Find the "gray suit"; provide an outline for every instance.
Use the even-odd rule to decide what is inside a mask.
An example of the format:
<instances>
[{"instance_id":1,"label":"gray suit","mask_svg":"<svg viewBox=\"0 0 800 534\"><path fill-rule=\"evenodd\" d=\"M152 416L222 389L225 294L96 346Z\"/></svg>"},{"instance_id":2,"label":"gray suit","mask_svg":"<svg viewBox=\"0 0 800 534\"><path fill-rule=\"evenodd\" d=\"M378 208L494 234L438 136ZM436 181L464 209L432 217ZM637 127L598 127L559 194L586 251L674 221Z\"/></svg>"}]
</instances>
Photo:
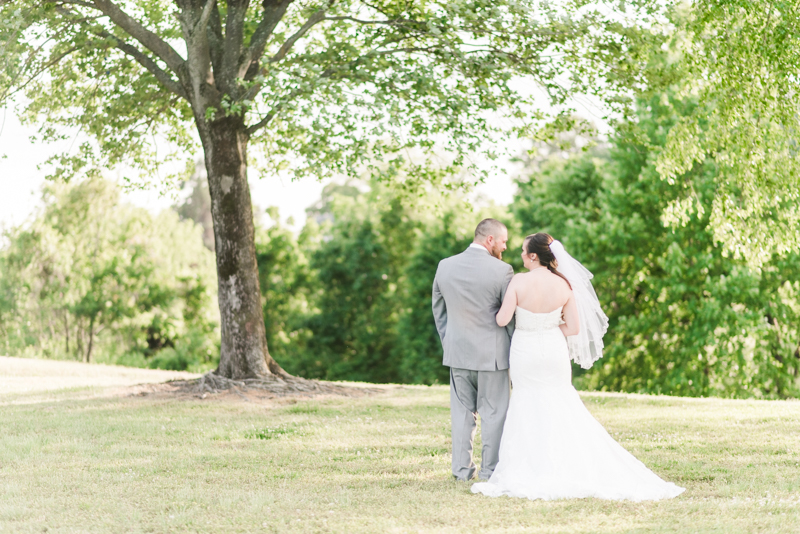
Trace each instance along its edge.
<instances>
[{"instance_id":1,"label":"gray suit","mask_svg":"<svg viewBox=\"0 0 800 534\"><path fill-rule=\"evenodd\" d=\"M451 368L451 429L453 449L452 462L453 475L460 480L470 480L475 474L472 452L477 414L481 415L482 429L482 463L479 479L489 479L498 461L499 446L509 400L509 384L508 375L510 340L514 330L513 321L505 328L497 326L495 319L513 274L511 266L491 256L488 251L470 247L465 252L442 260L439 264L433 285L432 304L434 319L442 342L444 354L443 364Z\"/></svg>"}]
</instances>

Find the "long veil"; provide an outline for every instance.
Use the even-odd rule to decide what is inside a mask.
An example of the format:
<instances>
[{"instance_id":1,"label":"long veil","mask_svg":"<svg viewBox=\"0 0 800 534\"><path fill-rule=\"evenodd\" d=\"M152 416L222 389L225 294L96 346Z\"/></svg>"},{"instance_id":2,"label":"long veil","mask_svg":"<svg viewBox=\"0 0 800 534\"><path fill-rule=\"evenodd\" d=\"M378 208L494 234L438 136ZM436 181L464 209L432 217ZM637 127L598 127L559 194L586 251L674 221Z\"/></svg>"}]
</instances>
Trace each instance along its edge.
<instances>
[{"instance_id":1,"label":"long veil","mask_svg":"<svg viewBox=\"0 0 800 534\"><path fill-rule=\"evenodd\" d=\"M585 369L590 368L594 362L601 358L604 346L603 337L608 328L608 318L602 310L591 281L593 277L592 273L566 251L560 241L555 240L550 243L550 248L556 258L559 272L567 278L572 288L579 314L580 330L577 335L567 337L570 358Z\"/></svg>"}]
</instances>

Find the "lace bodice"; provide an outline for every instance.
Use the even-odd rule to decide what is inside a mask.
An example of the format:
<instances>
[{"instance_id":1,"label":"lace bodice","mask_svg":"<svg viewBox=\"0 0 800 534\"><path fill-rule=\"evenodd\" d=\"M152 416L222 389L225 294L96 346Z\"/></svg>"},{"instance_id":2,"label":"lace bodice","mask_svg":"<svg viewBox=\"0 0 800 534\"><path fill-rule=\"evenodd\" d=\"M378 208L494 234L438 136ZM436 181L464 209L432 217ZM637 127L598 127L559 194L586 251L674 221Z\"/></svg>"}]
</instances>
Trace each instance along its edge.
<instances>
[{"instance_id":1,"label":"lace bodice","mask_svg":"<svg viewBox=\"0 0 800 534\"><path fill-rule=\"evenodd\" d=\"M537 313L531 312L518 306L516 308L516 329L527 331L542 331L558 327L563 322L561 318L562 307L547 313Z\"/></svg>"}]
</instances>

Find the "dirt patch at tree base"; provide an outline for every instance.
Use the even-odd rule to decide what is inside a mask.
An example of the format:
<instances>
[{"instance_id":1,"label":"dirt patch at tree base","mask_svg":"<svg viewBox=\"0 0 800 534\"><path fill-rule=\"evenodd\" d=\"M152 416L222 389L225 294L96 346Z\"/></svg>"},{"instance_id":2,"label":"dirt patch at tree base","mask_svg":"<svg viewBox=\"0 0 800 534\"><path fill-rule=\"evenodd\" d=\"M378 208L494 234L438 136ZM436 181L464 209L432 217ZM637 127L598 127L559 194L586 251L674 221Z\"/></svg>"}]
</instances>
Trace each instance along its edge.
<instances>
[{"instance_id":1,"label":"dirt patch at tree base","mask_svg":"<svg viewBox=\"0 0 800 534\"><path fill-rule=\"evenodd\" d=\"M322 396L361 397L375 394L385 391L383 387L362 387L354 385L345 385L290 376L283 378L275 376L262 379L231 380L209 372L198 379L169 381L164 383L138 385L127 388L127 396L148 397L158 399L193 399L254 401L259 402L279 399L302 398L313 398Z\"/></svg>"},{"instance_id":2,"label":"dirt patch at tree base","mask_svg":"<svg viewBox=\"0 0 800 534\"><path fill-rule=\"evenodd\" d=\"M154 400L187 399L203 399L235 402L290 403L303 398L330 397L362 397L403 386L350 383L335 383L288 376L284 378L273 376L266 379L229 380L209 372L202 376L185 372L145 369L67 361L10 357L0 356L0 404L34 403L51 401L121 397L141 397Z\"/></svg>"}]
</instances>

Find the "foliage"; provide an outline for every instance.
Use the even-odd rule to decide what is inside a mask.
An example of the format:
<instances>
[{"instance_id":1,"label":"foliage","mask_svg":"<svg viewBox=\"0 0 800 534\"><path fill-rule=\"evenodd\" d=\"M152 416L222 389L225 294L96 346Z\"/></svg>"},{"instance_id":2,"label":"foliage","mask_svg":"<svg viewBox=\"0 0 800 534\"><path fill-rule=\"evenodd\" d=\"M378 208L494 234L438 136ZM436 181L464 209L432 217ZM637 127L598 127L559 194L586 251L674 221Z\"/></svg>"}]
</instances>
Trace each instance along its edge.
<instances>
[{"instance_id":1,"label":"foliage","mask_svg":"<svg viewBox=\"0 0 800 534\"><path fill-rule=\"evenodd\" d=\"M368 184L328 184L320 200L308 209L309 219L298 237L283 226L274 207L269 210L275 223L258 234L256 239L269 345L288 371L309 377L376 382L434 383L448 380L447 369L441 365L441 346L430 312L431 286L437 265L442 258L462 251L471 240L473 228L480 214L473 213L460 202L446 201L437 210L433 195L412 204L403 192L373 181ZM448 222L441 228L439 214Z\"/></svg>"},{"instance_id":2,"label":"foliage","mask_svg":"<svg viewBox=\"0 0 800 534\"><path fill-rule=\"evenodd\" d=\"M374 180L368 184L328 184L322 194L322 198L309 209L309 220L297 238L280 223L276 208L271 209L274 225L259 233L256 239L270 350L280 357L287 371L304 376L329 379L434 384L448 381L449 372L442 364L441 344L431 314L431 287L438 263L443 258L463 251L471 241L475 225L485 216L508 217L503 211L493 207L473 211L458 195L441 197L432 193L412 203L404 193Z\"/></svg>"},{"instance_id":3,"label":"foliage","mask_svg":"<svg viewBox=\"0 0 800 534\"><path fill-rule=\"evenodd\" d=\"M311 257L311 265L317 274L319 289L315 302L316 313L309 319L308 327L314 333L310 343L309 360L305 364L310 375L324 378L384 382L399 381L396 325L398 319L397 298L398 288L404 283L402 268L413 244L413 232L416 222L409 217L402 203L380 187L374 187L369 193L355 198L343 196L336 197L332 206L333 222L323 228L324 239Z\"/></svg>"},{"instance_id":4,"label":"foliage","mask_svg":"<svg viewBox=\"0 0 800 534\"><path fill-rule=\"evenodd\" d=\"M194 224L179 222L176 214L166 211L155 217L143 210L120 204L118 189L109 182L97 178L74 185L49 184L44 191L44 206L32 223L11 230L5 235L9 245L0 249L0 334L5 352L14 354L31 352L53 357L89 360L99 351L102 360L144 365L155 355L149 364L176 369L208 365L215 356L215 336L213 266L211 254L201 245Z\"/></svg>"},{"instance_id":5,"label":"foliage","mask_svg":"<svg viewBox=\"0 0 800 534\"><path fill-rule=\"evenodd\" d=\"M779 398L797 396L800 365L800 275L797 255L777 256L760 269L752 269L746 260L731 258L716 244L708 215L689 217L683 227L664 226L663 215L680 192L660 178L656 169L658 154L681 106L658 98L640 103L637 136L619 134L611 144L561 157L562 151L528 162L529 168L519 179L511 215L497 207L471 209L457 196L441 197L432 192L410 203L409 196L376 182L328 186L299 236L283 223L276 207L268 210L273 224L257 229L256 250L268 345L289 372L303 376L376 382L447 383L447 369L441 365L441 347L430 312L430 289L438 261L467 247L477 220L490 215L507 221L512 237L504 258L519 270L517 249L524 234L548 230L594 273L596 289L611 319L605 357L590 372L576 371L580 387L648 393ZM104 181L87 181L74 186L49 185L44 209L35 221L6 235L9 244L0 251L0 339L9 353L36 353L51 357L87 358L89 338L100 360L171 369L197 368L214 360L218 341L210 304L213 298L211 254L199 244L198 228L168 212L155 217L119 203L116 190ZM704 206L714 200L718 167L712 159L685 175Z\"/></svg>"},{"instance_id":6,"label":"foliage","mask_svg":"<svg viewBox=\"0 0 800 534\"><path fill-rule=\"evenodd\" d=\"M565 107L571 94L591 93L605 98L613 109L623 109L631 87L643 80L639 58L662 37L650 28L640 29L638 17L650 18L655 6L646 1L626 2L622 10L616 2L480 0L257 2L224 1L167 3L101 0L40 2L27 0L0 4L0 43L6 66L0 79L0 103L15 98L25 119L41 124L40 140L51 141L61 138L65 127L79 130L89 137L78 152L57 156L58 175L66 177L125 162L153 174L159 165L195 148L191 132L196 127L207 146L207 127L233 118L268 157L262 162L268 175L288 168L295 177L357 174L366 167L385 178L400 179L399 170L412 163L403 155L413 146L428 150L436 144L453 155L451 169L469 163L463 158L476 150L495 156L497 140L512 130L529 133L551 118L554 129L572 126L564 116L542 112L541 93L558 109ZM401 178L410 186L447 175L422 164ZM168 138L168 151L154 150L155 134ZM390 162L380 168L371 162ZM496 121L497 114L512 120Z\"/></svg>"},{"instance_id":7,"label":"foliage","mask_svg":"<svg viewBox=\"0 0 800 534\"><path fill-rule=\"evenodd\" d=\"M592 152L570 157L552 156L540 162L530 160L528 164L536 169L535 177L526 172L516 179L517 190L510 208L518 225L523 229L525 235L540 232L547 232L566 243L568 238L570 250L578 257L586 258L586 266L591 269L598 258L593 254L588 254L593 244L586 242L588 229L596 226L601 216L601 208L598 197L605 185L604 160L599 156L604 153L599 149Z\"/></svg>"},{"instance_id":8,"label":"foliage","mask_svg":"<svg viewBox=\"0 0 800 534\"><path fill-rule=\"evenodd\" d=\"M680 101L701 103L672 125L663 150L659 155L656 166L660 174L682 192L669 205L671 223L680 226L694 214L702 218L707 211L714 238L723 244L725 252L756 266L769 262L774 253L787 254L800 249L800 159L798 155L800 92L800 3L781 0L749 1L726 0L680 4L674 16L675 31L666 52L669 76L651 82L651 91L660 92L671 86L678 89ZM712 157L717 165L714 198L700 203L691 180L686 180L684 174L703 164Z\"/></svg>"},{"instance_id":9,"label":"foliage","mask_svg":"<svg viewBox=\"0 0 800 534\"><path fill-rule=\"evenodd\" d=\"M308 345L311 333L306 324L308 318L313 312L313 297L318 288L318 283L314 272L311 268L308 257L313 251L318 241L318 228L312 220L308 223L299 236L282 224L277 208L269 208L268 212L273 222L272 226L259 229L256 236L256 252L267 342L270 351L289 373L296 374L302 372L302 362L309 350Z\"/></svg>"},{"instance_id":10,"label":"foliage","mask_svg":"<svg viewBox=\"0 0 800 534\"><path fill-rule=\"evenodd\" d=\"M797 321L797 290L800 275L795 258L780 260L761 271L750 268L747 262L729 257L716 245L710 210L686 219L680 227L663 226L662 215L681 192L660 179L656 169L659 146L663 146L670 126L681 119L674 111L681 108L677 102L664 103L660 97L641 103L638 126L647 138L618 136L608 155L601 159L585 154L571 156L567 161L548 161L528 179L519 180L520 189L513 206L517 218L530 227L549 231L594 272L596 289L611 320L604 358L581 379L585 386L609 390L685 395L752 396L779 397L798 395L798 340ZM700 206L710 206L716 196L718 167L713 160L707 160L682 176L690 184Z\"/></svg>"}]
</instances>

